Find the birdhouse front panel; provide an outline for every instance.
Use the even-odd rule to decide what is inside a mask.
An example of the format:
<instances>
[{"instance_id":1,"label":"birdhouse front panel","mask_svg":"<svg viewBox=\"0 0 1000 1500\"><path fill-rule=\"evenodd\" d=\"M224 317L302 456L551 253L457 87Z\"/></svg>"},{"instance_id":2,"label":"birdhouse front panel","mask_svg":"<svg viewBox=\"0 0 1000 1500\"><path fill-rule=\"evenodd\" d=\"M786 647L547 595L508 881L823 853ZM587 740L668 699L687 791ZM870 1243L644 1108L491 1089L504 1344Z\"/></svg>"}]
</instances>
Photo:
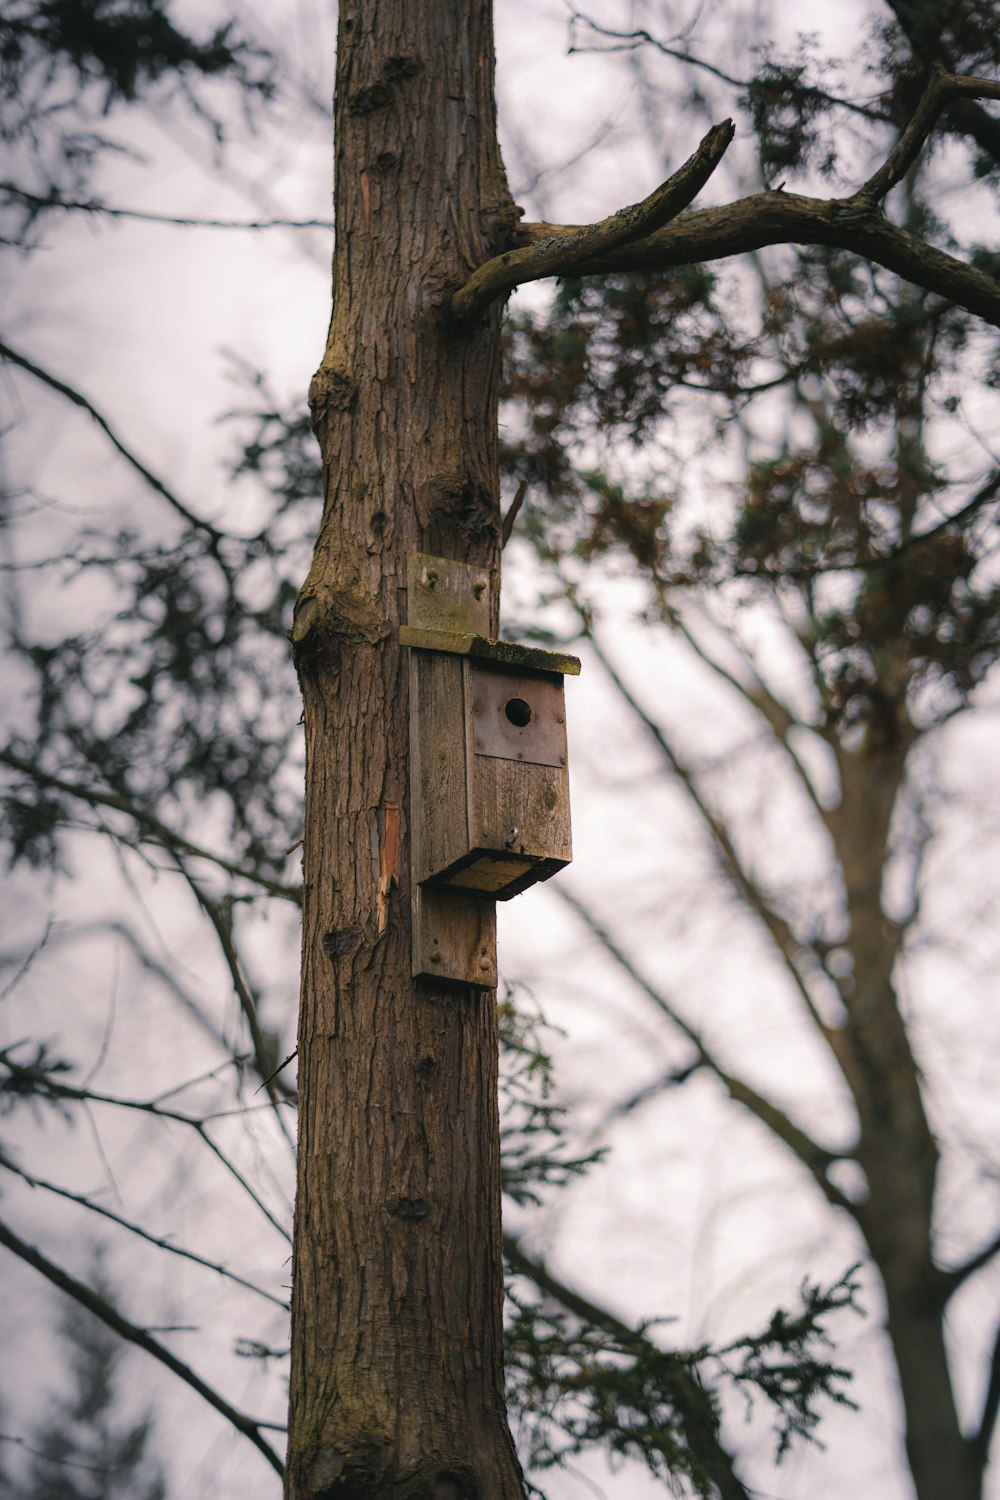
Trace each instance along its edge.
<instances>
[{"instance_id":1,"label":"birdhouse front panel","mask_svg":"<svg viewBox=\"0 0 1000 1500\"><path fill-rule=\"evenodd\" d=\"M443 652L416 650L411 681L415 764L413 808L416 880L431 888L446 888L503 901L556 872L571 860L566 726L562 677L556 673L514 668Z\"/></svg>"}]
</instances>

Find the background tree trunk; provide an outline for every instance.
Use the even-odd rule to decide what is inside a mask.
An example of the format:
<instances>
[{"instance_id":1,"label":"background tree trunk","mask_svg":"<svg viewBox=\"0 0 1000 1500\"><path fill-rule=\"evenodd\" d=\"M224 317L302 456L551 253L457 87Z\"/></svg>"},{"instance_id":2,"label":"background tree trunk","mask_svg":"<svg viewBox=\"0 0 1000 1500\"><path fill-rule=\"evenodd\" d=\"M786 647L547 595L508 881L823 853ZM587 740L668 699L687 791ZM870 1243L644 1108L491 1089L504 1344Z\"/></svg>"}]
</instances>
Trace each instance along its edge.
<instances>
[{"instance_id":1,"label":"background tree trunk","mask_svg":"<svg viewBox=\"0 0 1000 1500\"><path fill-rule=\"evenodd\" d=\"M508 238L515 223L496 142L490 4L448 0L425 6L395 0L342 5L337 63L334 312L328 344L309 396L324 461L325 509L310 573L300 595L293 634L305 708L307 766L303 964L299 1043L301 1118L294 1262L288 1497L349 1496L521 1497L523 1486L506 1419L501 1354L502 1309L496 1004L493 990L435 988L410 979L408 863L407 657L397 640L405 614L406 558L419 549L476 564L489 572L494 627L499 596L498 312L470 333L454 334L442 315L447 293Z\"/></svg>"}]
</instances>

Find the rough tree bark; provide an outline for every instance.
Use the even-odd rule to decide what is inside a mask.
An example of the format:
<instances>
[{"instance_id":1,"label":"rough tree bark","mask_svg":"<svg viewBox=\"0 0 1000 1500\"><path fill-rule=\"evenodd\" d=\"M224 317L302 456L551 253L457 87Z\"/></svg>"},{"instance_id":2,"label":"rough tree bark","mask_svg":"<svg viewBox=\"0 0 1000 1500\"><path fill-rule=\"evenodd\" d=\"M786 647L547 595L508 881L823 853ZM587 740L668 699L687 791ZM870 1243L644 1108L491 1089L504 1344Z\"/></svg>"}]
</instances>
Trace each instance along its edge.
<instances>
[{"instance_id":1,"label":"rough tree bark","mask_svg":"<svg viewBox=\"0 0 1000 1500\"><path fill-rule=\"evenodd\" d=\"M499 310L461 331L448 324L447 298L475 266L510 242L516 223L496 140L490 0L344 0L340 10L337 66L334 309L327 347L309 396L323 456L325 507L312 566L297 603L293 639L303 696L307 756L302 987L299 1040L300 1148L295 1234L290 1429L286 1497L522 1498L521 1476L506 1420L501 1357L502 1309L496 1004L493 990L442 988L411 980L409 944L407 674L397 629L405 617L406 558L418 550L469 562L489 571L493 626L498 612L500 524L497 446Z\"/></svg>"}]
</instances>

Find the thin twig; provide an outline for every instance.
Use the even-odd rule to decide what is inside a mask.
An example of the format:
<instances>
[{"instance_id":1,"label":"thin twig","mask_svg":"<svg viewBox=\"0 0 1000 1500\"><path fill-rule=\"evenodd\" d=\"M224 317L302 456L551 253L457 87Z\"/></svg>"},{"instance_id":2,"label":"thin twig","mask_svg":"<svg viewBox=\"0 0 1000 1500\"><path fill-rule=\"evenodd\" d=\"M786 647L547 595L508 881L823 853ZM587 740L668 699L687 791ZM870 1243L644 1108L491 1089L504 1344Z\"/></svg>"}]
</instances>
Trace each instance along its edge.
<instances>
[{"instance_id":1,"label":"thin twig","mask_svg":"<svg viewBox=\"0 0 1000 1500\"><path fill-rule=\"evenodd\" d=\"M98 200L72 200L61 197L56 190L44 197L29 192L7 181L0 181L0 191L39 210L60 209L66 211L168 226L259 231L275 228L333 230L332 221L316 219L295 220L277 217L259 220L223 219L161 213L110 206Z\"/></svg>"},{"instance_id":2,"label":"thin twig","mask_svg":"<svg viewBox=\"0 0 1000 1500\"><path fill-rule=\"evenodd\" d=\"M105 435L115 449L149 486L192 526L208 537L213 554L217 555L217 549L224 536L213 524L196 515L167 485L146 466L117 434L107 420L87 397L73 387L53 375L5 343L0 342L0 356L15 364L86 412Z\"/></svg>"},{"instance_id":3,"label":"thin twig","mask_svg":"<svg viewBox=\"0 0 1000 1500\"><path fill-rule=\"evenodd\" d=\"M49 773L8 749L1 749L0 762L29 777L40 785L51 787L95 806L105 806L130 816L153 836L151 841L169 851L208 861L232 875L258 885L272 894L297 904L301 904L301 888L288 885L228 860L223 856L193 843L150 812L123 795L92 787Z\"/></svg>"},{"instance_id":4,"label":"thin twig","mask_svg":"<svg viewBox=\"0 0 1000 1500\"><path fill-rule=\"evenodd\" d=\"M30 1186L74 1202L90 1211L119 1225L132 1234L163 1250L196 1263L243 1287L286 1311L289 1306L287 1302L237 1274L223 1265L208 1259L193 1251L173 1243L171 1239L154 1235L137 1224L86 1196L31 1174L0 1150L0 1166L18 1176Z\"/></svg>"},{"instance_id":5,"label":"thin twig","mask_svg":"<svg viewBox=\"0 0 1000 1500\"><path fill-rule=\"evenodd\" d=\"M192 1129L243 1189L268 1221L286 1241L291 1242L291 1236L287 1228L278 1220L243 1174L209 1135L201 1118L178 1111L165 1109L155 1102L131 1099L80 1088L57 1080L50 1072L18 1063L10 1054L10 1049L2 1049L0 1053L0 1061L9 1071L14 1079L36 1084L39 1090L51 1096L85 1103L98 1103L146 1114L186 1126Z\"/></svg>"},{"instance_id":6,"label":"thin twig","mask_svg":"<svg viewBox=\"0 0 1000 1500\"><path fill-rule=\"evenodd\" d=\"M520 511L527 493L528 485L527 480L522 480L519 484L509 507L503 518L501 533L501 548L505 547L510 539L516 519Z\"/></svg>"},{"instance_id":7,"label":"thin twig","mask_svg":"<svg viewBox=\"0 0 1000 1500\"><path fill-rule=\"evenodd\" d=\"M823 1147L776 1106L739 1077L729 1072L715 1056L700 1032L687 1021L669 999L643 975L588 908L557 882L553 888L558 897L576 914L628 978L646 995L669 1021L690 1041L696 1052L696 1066L707 1068L722 1084L734 1102L741 1104L789 1148L810 1173L819 1188L830 1203L853 1214L851 1202L828 1180L827 1171L832 1164L845 1158L846 1153L834 1152ZM659 1081L663 1087L669 1086L674 1080L672 1073Z\"/></svg>"}]
</instances>

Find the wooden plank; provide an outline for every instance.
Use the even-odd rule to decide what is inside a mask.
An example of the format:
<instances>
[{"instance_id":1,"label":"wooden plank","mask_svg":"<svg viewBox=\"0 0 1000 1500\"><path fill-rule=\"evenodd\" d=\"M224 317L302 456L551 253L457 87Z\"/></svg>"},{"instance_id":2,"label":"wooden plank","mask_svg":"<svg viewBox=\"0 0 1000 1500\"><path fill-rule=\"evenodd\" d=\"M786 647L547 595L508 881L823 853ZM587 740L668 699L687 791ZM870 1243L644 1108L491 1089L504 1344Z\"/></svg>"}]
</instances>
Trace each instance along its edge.
<instances>
[{"instance_id":1,"label":"wooden plank","mask_svg":"<svg viewBox=\"0 0 1000 1500\"><path fill-rule=\"evenodd\" d=\"M454 891L431 889L412 885L412 969L413 977L492 988L497 986L496 931L496 910L494 901Z\"/></svg>"},{"instance_id":2,"label":"wooden plank","mask_svg":"<svg viewBox=\"0 0 1000 1500\"><path fill-rule=\"evenodd\" d=\"M412 622L400 628L400 643L408 647L470 656L475 659L515 668L525 668L561 675L580 676L581 666L580 659L572 655L490 638L467 631L452 632L415 625Z\"/></svg>"},{"instance_id":3,"label":"wooden plank","mask_svg":"<svg viewBox=\"0 0 1000 1500\"><path fill-rule=\"evenodd\" d=\"M472 767L473 847L480 846L567 864L572 859L568 775L565 768L531 764L476 754Z\"/></svg>"},{"instance_id":4,"label":"wooden plank","mask_svg":"<svg viewBox=\"0 0 1000 1500\"><path fill-rule=\"evenodd\" d=\"M462 659L435 653L413 652L410 659L411 821L412 860L415 880L421 884L468 852L468 765Z\"/></svg>"},{"instance_id":5,"label":"wooden plank","mask_svg":"<svg viewBox=\"0 0 1000 1500\"><path fill-rule=\"evenodd\" d=\"M490 627L490 594L487 570L418 552L407 559L407 627L454 635L488 636Z\"/></svg>"},{"instance_id":6,"label":"wooden plank","mask_svg":"<svg viewBox=\"0 0 1000 1500\"><path fill-rule=\"evenodd\" d=\"M494 667L470 660L467 692L470 696L472 749L474 753L530 764L566 767L568 757L563 683L561 678L545 673Z\"/></svg>"},{"instance_id":7,"label":"wooden plank","mask_svg":"<svg viewBox=\"0 0 1000 1500\"><path fill-rule=\"evenodd\" d=\"M468 850L468 760L463 682L464 664L461 658L417 651L411 654L409 677L410 707L410 777L411 966L413 977L495 989L497 982L495 902L459 892L424 888L420 882Z\"/></svg>"}]
</instances>

